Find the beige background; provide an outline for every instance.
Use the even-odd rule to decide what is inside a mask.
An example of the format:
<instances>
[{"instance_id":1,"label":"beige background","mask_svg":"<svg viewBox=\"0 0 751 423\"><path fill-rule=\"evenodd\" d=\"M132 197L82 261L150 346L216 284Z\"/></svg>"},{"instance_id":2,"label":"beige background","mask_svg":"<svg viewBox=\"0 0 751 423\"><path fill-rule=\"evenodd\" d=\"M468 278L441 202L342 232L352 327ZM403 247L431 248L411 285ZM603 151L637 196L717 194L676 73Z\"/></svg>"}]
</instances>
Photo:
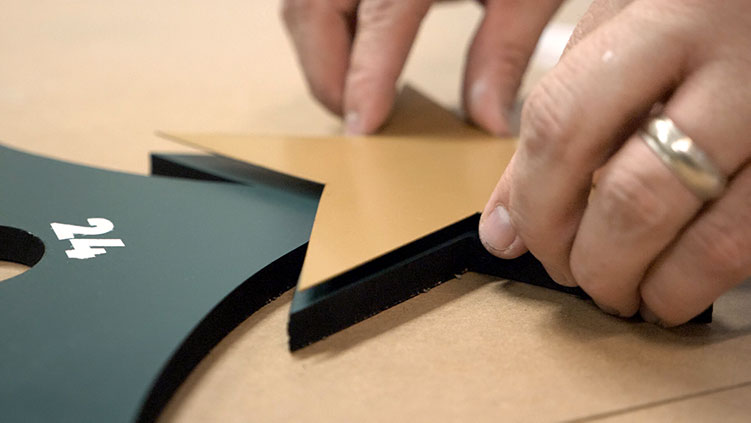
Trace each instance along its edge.
<instances>
[{"instance_id":1,"label":"beige background","mask_svg":"<svg viewBox=\"0 0 751 423\"><path fill-rule=\"evenodd\" d=\"M166 421L370 421L564 420L582 418L593 420L747 420L751 387L751 297L751 286L743 286L717 302L716 322L710 327L691 327L670 331L606 316L585 302L560 294L476 275L465 275L291 356L286 349L286 317L289 294L258 312L230 334L190 376L162 418ZM149 150L186 151L185 147L157 138L153 131L326 135L338 131L338 121L319 109L307 95L279 21L276 1L140 1L102 2L87 0L67 2L3 0L0 15L0 140L7 145L79 163L141 173L146 172ZM480 11L472 2L442 4L429 14L404 78L449 107L457 105L463 52ZM587 2L569 2L562 21L572 22Z\"/></svg>"}]
</instances>

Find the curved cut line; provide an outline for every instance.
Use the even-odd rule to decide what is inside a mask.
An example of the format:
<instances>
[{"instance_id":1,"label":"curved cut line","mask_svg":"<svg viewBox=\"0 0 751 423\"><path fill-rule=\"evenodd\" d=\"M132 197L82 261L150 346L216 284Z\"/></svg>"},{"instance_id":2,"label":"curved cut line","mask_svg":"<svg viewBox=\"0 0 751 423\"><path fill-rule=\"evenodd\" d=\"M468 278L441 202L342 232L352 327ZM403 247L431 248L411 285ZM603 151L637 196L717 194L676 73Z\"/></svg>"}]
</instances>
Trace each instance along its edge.
<instances>
[{"instance_id":1,"label":"curved cut line","mask_svg":"<svg viewBox=\"0 0 751 423\"><path fill-rule=\"evenodd\" d=\"M210 311L183 342L162 370L144 401L137 422L154 422L175 392L199 362L228 334L242 322L265 305L296 285L308 245L305 243L265 267L249 278L234 290Z\"/></svg>"}]
</instances>

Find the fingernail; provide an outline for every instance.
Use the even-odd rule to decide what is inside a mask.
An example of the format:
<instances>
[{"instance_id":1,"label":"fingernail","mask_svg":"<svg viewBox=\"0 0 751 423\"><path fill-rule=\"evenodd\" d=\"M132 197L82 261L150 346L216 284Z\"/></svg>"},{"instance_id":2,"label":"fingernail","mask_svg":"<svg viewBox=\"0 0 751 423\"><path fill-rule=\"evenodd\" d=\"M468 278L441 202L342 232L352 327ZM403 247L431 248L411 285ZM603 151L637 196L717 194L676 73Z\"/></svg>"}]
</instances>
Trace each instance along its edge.
<instances>
[{"instance_id":1,"label":"fingernail","mask_svg":"<svg viewBox=\"0 0 751 423\"><path fill-rule=\"evenodd\" d=\"M649 323L658 325L662 325L662 323L658 316L653 312L645 304L641 304L639 312L643 320Z\"/></svg>"},{"instance_id":2,"label":"fingernail","mask_svg":"<svg viewBox=\"0 0 751 423\"><path fill-rule=\"evenodd\" d=\"M345 128L345 134L350 135L362 135L363 131L358 112L350 111L345 114L344 122Z\"/></svg>"},{"instance_id":3,"label":"fingernail","mask_svg":"<svg viewBox=\"0 0 751 423\"><path fill-rule=\"evenodd\" d=\"M505 207L498 205L480 223L479 230L481 242L493 253L502 254L508 249L517 237L516 231L512 226L509 214Z\"/></svg>"}]
</instances>

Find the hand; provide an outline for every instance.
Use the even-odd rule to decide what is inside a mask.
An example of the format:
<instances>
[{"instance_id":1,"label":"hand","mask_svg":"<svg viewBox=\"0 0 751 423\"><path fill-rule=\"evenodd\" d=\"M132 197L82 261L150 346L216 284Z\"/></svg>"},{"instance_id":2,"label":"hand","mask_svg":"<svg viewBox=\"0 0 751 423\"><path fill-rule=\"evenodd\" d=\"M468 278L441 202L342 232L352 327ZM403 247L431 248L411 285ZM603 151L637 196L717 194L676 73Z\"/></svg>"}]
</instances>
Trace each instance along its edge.
<instances>
[{"instance_id":1,"label":"hand","mask_svg":"<svg viewBox=\"0 0 751 423\"><path fill-rule=\"evenodd\" d=\"M720 2L653 0L628 1L596 1L577 30L563 58L530 94L523 109L519 148L492 195L480 223L481 238L488 249L497 256L511 259L529 249L544 265L554 279L562 285L580 285L604 311L627 317L639 311L646 320L669 326L684 323L710 305L718 296L751 275L751 83L751 2L738 0ZM713 202L701 202L634 132L656 103L709 157L730 180L722 195ZM596 173L596 188L590 189Z\"/></svg>"},{"instance_id":2,"label":"hand","mask_svg":"<svg viewBox=\"0 0 751 423\"><path fill-rule=\"evenodd\" d=\"M285 0L283 10L284 19L295 46L310 89L315 97L331 111L344 116L346 132L353 134L365 134L375 132L387 119L395 97L395 87L421 22L434 0ZM470 119L489 132L500 135L509 133L508 113L512 106L525 69L542 29L563 0L485 0L485 14L468 52L463 88L464 107Z\"/></svg>"}]
</instances>

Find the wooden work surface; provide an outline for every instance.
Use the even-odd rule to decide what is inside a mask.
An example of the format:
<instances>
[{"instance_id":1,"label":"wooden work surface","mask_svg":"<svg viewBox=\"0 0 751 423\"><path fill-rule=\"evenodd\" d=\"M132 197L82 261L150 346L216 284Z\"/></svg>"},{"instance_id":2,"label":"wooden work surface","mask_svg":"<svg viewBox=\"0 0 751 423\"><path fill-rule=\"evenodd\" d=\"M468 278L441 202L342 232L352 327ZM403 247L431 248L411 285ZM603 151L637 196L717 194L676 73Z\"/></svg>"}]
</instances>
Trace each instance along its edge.
<instances>
[{"instance_id":1,"label":"wooden work surface","mask_svg":"<svg viewBox=\"0 0 751 423\"><path fill-rule=\"evenodd\" d=\"M290 293L269 305L234 330L196 369L167 408L162 421L520 421L552 421L580 419L603 421L665 421L747 420L751 409L751 300L751 285L744 285L717 301L714 325L667 330L606 316L589 303L561 294L469 273L292 355L286 350L286 321ZM279 21L277 3L230 0L215 2L174 0L161 2L132 1L118 2L4 2L0 19L0 140L6 145L57 158L111 169L146 173L149 151L191 151L154 135L155 131L325 135L338 132L338 121L317 107L308 95ZM448 107L457 105L462 57L480 9L470 2L451 2L430 12L404 78ZM573 1L563 11L561 20L571 22L587 2ZM535 80L547 63L542 57L530 76ZM14 273L14 265L0 265L0 277Z\"/></svg>"}]
</instances>

